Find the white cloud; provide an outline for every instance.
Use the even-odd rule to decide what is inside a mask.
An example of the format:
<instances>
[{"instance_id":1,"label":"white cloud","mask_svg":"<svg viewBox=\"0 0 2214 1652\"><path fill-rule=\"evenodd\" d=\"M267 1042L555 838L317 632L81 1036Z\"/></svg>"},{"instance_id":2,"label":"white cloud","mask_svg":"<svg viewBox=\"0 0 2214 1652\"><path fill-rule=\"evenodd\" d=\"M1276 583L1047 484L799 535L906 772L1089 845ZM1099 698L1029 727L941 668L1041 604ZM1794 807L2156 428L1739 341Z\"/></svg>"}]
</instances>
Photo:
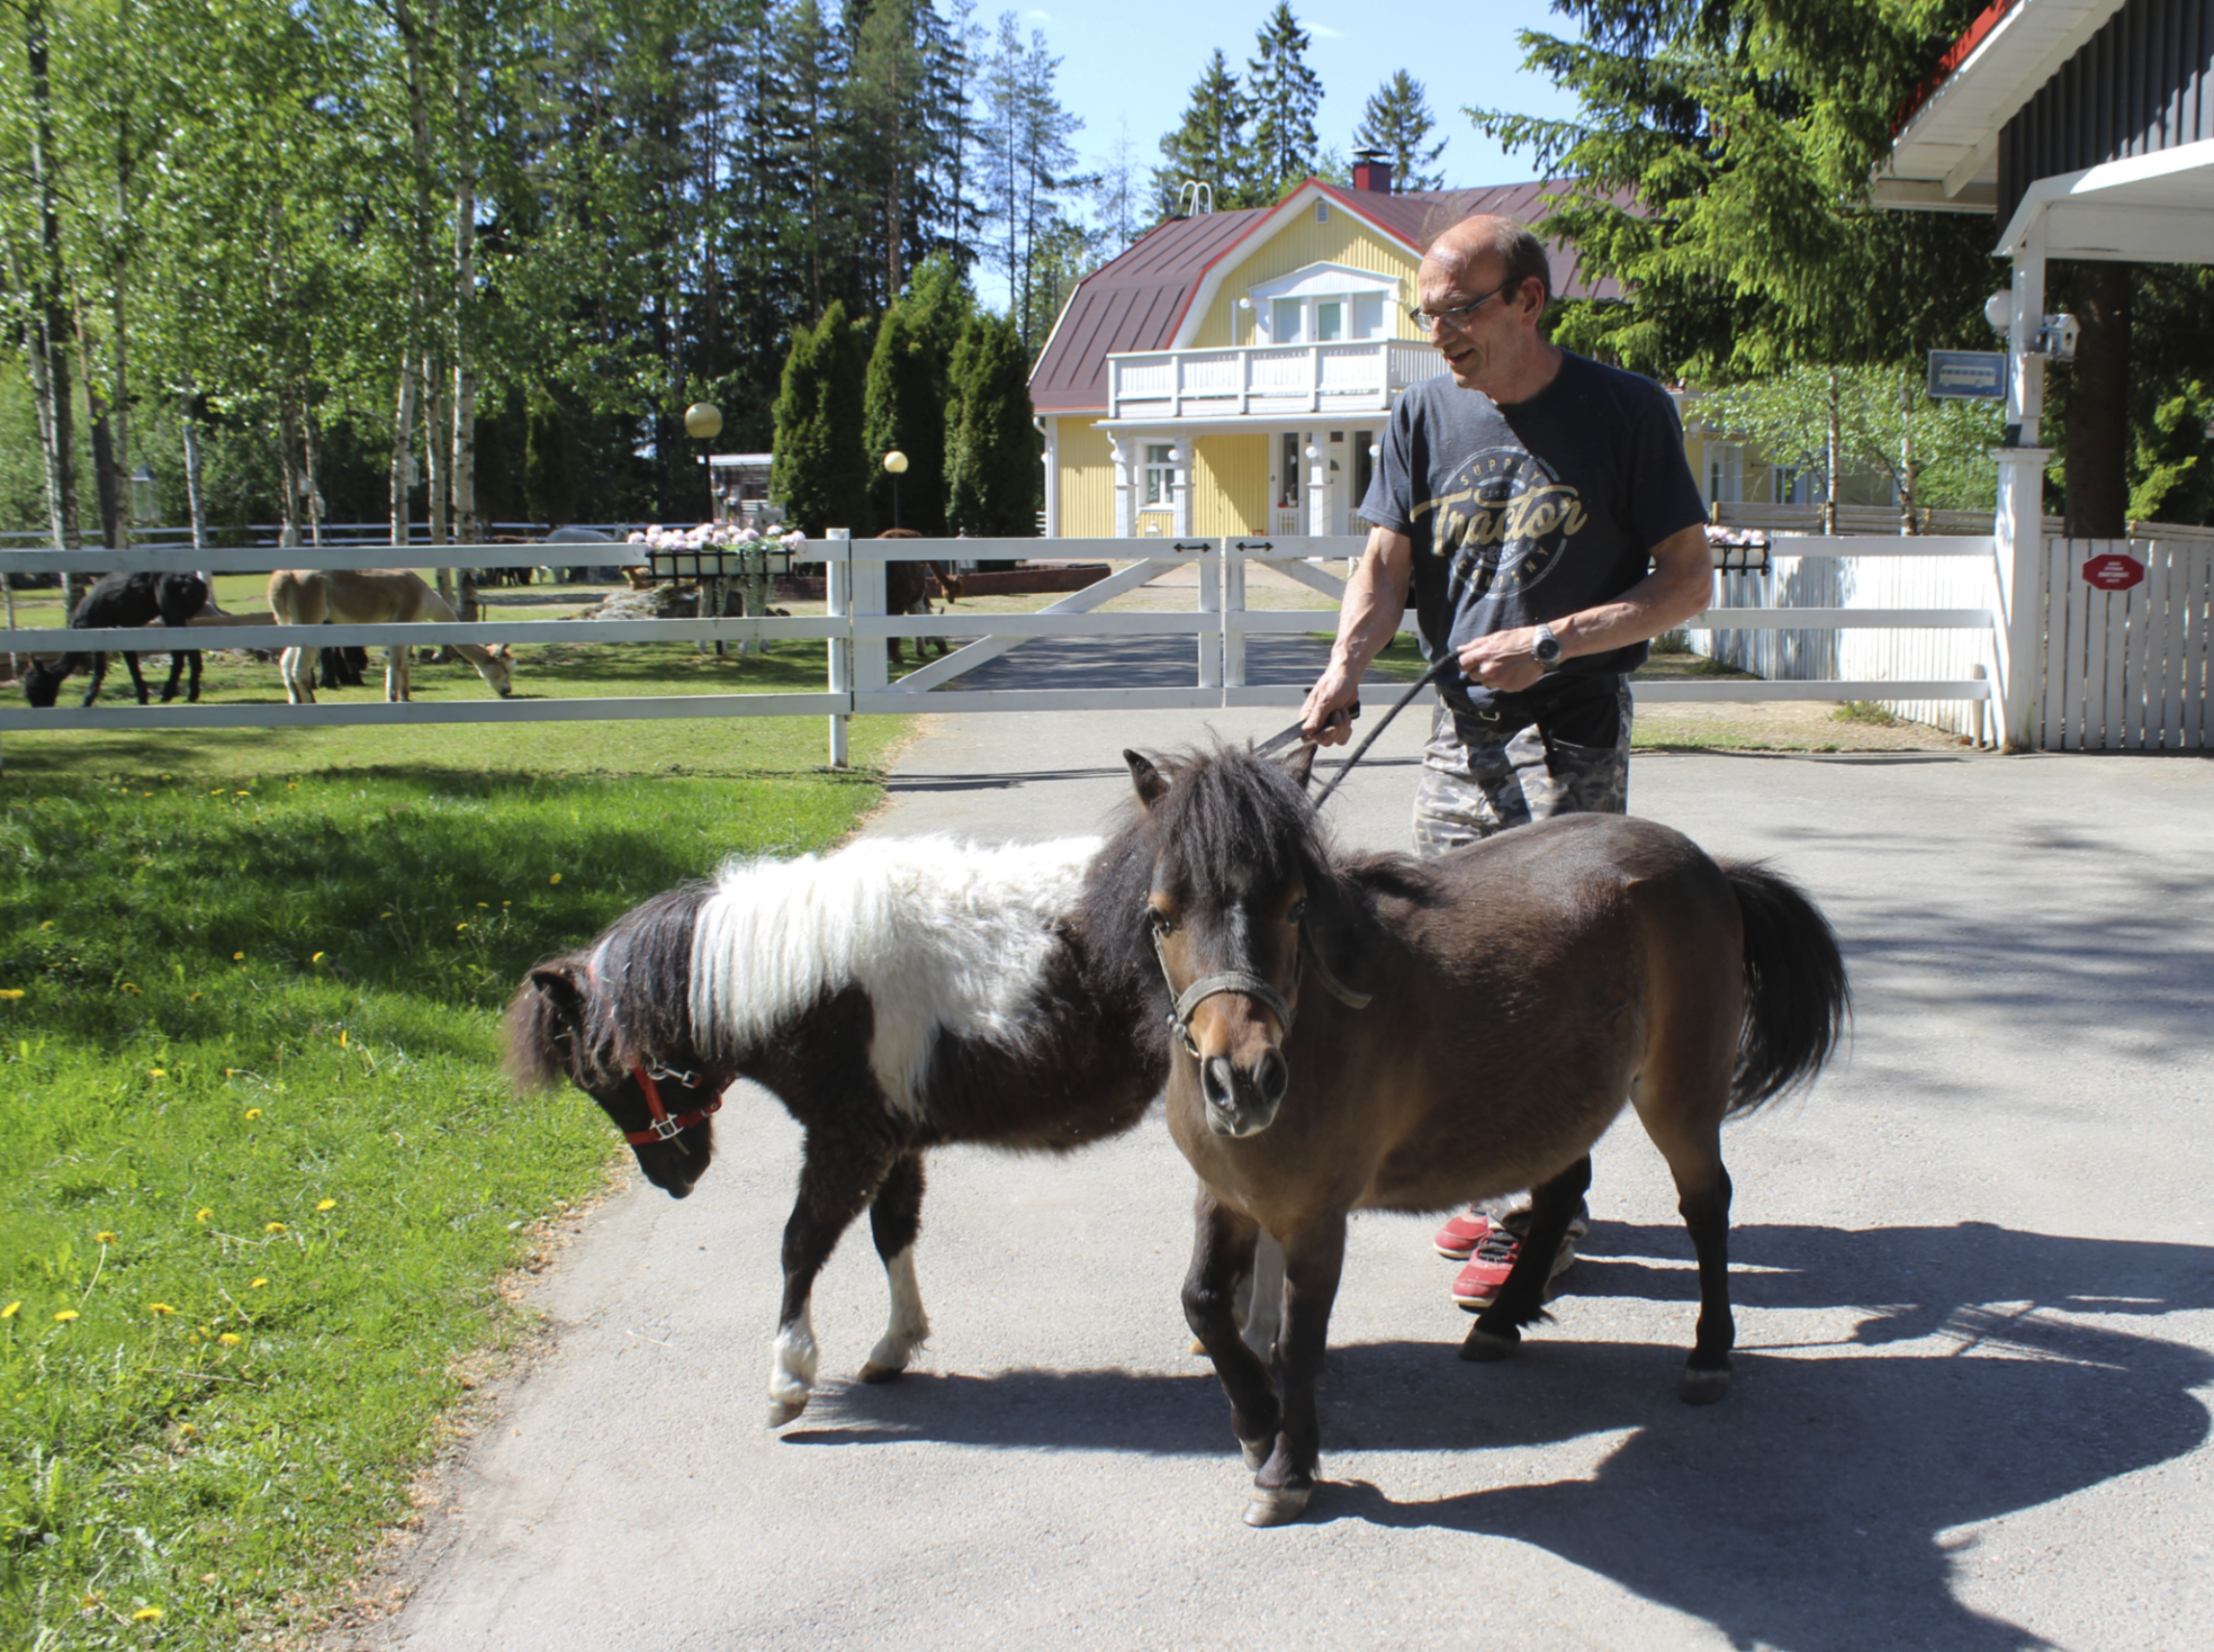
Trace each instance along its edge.
<instances>
[{"instance_id":1,"label":"white cloud","mask_svg":"<svg viewBox=\"0 0 2214 1652\"><path fill-rule=\"evenodd\" d=\"M1322 23L1306 23L1305 27L1310 34L1326 39L1340 39L1345 38L1342 32Z\"/></svg>"}]
</instances>

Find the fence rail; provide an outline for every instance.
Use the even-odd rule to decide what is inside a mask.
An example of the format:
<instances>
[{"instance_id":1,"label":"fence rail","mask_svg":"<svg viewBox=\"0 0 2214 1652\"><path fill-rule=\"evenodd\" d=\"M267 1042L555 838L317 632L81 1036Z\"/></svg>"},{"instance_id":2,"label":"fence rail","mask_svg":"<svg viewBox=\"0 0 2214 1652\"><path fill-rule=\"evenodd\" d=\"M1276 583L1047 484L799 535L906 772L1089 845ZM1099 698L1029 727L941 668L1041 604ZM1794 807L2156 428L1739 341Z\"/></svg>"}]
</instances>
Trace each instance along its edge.
<instances>
[{"instance_id":1,"label":"fence rail","mask_svg":"<svg viewBox=\"0 0 2214 1652\"><path fill-rule=\"evenodd\" d=\"M1248 683L1247 638L1334 632L1332 609L1252 609L1246 605L1247 570L1263 564L1334 601L1345 583L1327 565L1358 556L1364 541L1352 537L1235 536L1177 540L1068 539L855 540L837 532L795 553L798 561L825 564L830 612L821 616L564 621L492 618L476 622L289 627L227 616L191 628L193 646L265 649L495 642L609 643L803 640L826 645L826 688L820 692L510 700L67 708L0 707L0 730L446 724L811 714L829 716L833 761L843 761L846 719L855 714L977 710L1297 707L1304 686ZM1065 558L1139 560L1030 614L886 613L886 565L897 561L1036 557L1043 550ZM1188 686L974 687L960 680L1012 649L1039 638L1191 637L1195 678ZM1686 628L1708 634L1990 633L1991 609L1958 605L1783 607L1717 604ZM1982 676L1929 674L1784 682L1636 682L1633 692L1646 703L1783 700L1986 701L1992 688ZM1774 554L1803 559L1863 557L1982 558L1987 568L1993 554L1989 536L1932 535L1909 538L1778 537ZM122 551L0 551L0 567L25 571L176 571L207 558L186 547L141 546ZM360 546L225 550L221 565L239 572L361 566ZM450 566L537 566L550 554L631 555L624 546L426 546ZM1197 576L1190 607L1127 611L1098 610L1173 571ZM158 628L67 633L70 648L164 654L181 638ZM889 639L941 636L965 645L895 682L889 678ZM64 638L54 629L0 632L0 646L16 653L53 652ZM1723 572L1721 589L1756 575Z\"/></svg>"}]
</instances>

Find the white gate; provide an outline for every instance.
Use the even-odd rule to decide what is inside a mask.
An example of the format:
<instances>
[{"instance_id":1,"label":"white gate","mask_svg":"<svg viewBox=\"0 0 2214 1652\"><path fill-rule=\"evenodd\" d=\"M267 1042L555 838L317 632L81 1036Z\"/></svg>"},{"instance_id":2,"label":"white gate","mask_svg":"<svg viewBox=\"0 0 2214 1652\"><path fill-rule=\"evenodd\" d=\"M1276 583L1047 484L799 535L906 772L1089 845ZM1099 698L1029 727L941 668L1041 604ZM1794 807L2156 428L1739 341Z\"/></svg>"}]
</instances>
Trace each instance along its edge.
<instances>
[{"instance_id":1,"label":"white gate","mask_svg":"<svg viewBox=\"0 0 2214 1652\"><path fill-rule=\"evenodd\" d=\"M2214 533L2172 533L2155 528L2150 536L2119 540L2047 539L2046 645L2041 745L2047 750L2100 751L2202 750L2214 743L2214 718L2208 715L2214 609ZM2142 580L2122 588L2100 588L2129 578L2132 564L2143 569Z\"/></svg>"}]
</instances>

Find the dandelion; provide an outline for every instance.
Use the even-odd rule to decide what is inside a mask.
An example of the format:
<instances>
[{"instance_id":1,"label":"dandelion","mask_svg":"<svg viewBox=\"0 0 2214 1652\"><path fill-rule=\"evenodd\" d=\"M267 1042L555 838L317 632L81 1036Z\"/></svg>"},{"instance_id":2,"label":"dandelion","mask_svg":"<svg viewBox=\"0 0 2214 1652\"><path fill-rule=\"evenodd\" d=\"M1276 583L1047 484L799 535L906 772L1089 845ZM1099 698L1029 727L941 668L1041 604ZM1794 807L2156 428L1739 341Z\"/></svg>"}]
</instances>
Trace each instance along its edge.
<instances>
[{"instance_id":1,"label":"dandelion","mask_svg":"<svg viewBox=\"0 0 2214 1652\"><path fill-rule=\"evenodd\" d=\"M120 984L120 991L135 995L141 995L141 989L134 983L126 982Z\"/></svg>"},{"instance_id":2,"label":"dandelion","mask_svg":"<svg viewBox=\"0 0 2214 1652\"><path fill-rule=\"evenodd\" d=\"M455 925L456 933L465 931L468 926L467 921L460 922Z\"/></svg>"},{"instance_id":3,"label":"dandelion","mask_svg":"<svg viewBox=\"0 0 2214 1652\"><path fill-rule=\"evenodd\" d=\"M211 1219L213 1212L211 1207L201 1207L195 1212L193 1220L197 1223L204 1224Z\"/></svg>"},{"instance_id":4,"label":"dandelion","mask_svg":"<svg viewBox=\"0 0 2214 1652\"><path fill-rule=\"evenodd\" d=\"M326 1212L334 1208L337 1201L333 1199L326 1198L319 1201L315 1207L318 1212Z\"/></svg>"},{"instance_id":5,"label":"dandelion","mask_svg":"<svg viewBox=\"0 0 2214 1652\"><path fill-rule=\"evenodd\" d=\"M95 1235L95 1243L104 1246L116 1243L117 1236L113 1230L100 1230Z\"/></svg>"},{"instance_id":6,"label":"dandelion","mask_svg":"<svg viewBox=\"0 0 2214 1652\"><path fill-rule=\"evenodd\" d=\"M209 795L215 795L219 796L223 794L222 788L215 788L210 791Z\"/></svg>"},{"instance_id":7,"label":"dandelion","mask_svg":"<svg viewBox=\"0 0 2214 1652\"><path fill-rule=\"evenodd\" d=\"M342 1028L339 1041L341 1048L345 1048L348 1046L348 1035L347 1030Z\"/></svg>"},{"instance_id":8,"label":"dandelion","mask_svg":"<svg viewBox=\"0 0 2214 1652\"><path fill-rule=\"evenodd\" d=\"M44 920L39 926L40 932L49 931L54 928L54 920Z\"/></svg>"},{"instance_id":9,"label":"dandelion","mask_svg":"<svg viewBox=\"0 0 2214 1652\"><path fill-rule=\"evenodd\" d=\"M480 909L489 909L489 903L481 900L475 904Z\"/></svg>"},{"instance_id":10,"label":"dandelion","mask_svg":"<svg viewBox=\"0 0 2214 1652\"><path fill-rule=\"evenodd\" d=\"M508 900L503 900L501 904L502 908L506 908L511 907L512 902Z\"/></svg>"},{"instance_id":11,"label":"dandelion","mask_svg":"<svg viewBox=\"0 0 2214 1652\"><path fill-rule=\"evenodd\" d=\"M263 1115L263 1110L257 1107L245 1109L243 1117L248 1122L260 1119Z\"/></svg>"},{"instance_id":12,"label":"dandelion","mask_svg":"<svg viewBox=\"0 0 2214 1652\"><path fill-rule=\"evenodd\" d=\"M561 880L561 874L556 872L550 877L550 884L556 886L560 884Z\"/></svg>"},{"instance_id":13,"label":"dandelion","mask_svg":"<svg viewBox=\"0 0 2214 1652\"><path fill-rule=\"evenodd\" d=\"M311 955L311 964L322 962L325 955L324 951L319 950Z\"/></svg>"},{"instance_id":14,"label":"dandelion","mask_svg":"<svg viewBox=\"0 0 2214 1652\"><path fill-rule=\"evenodd\" d=\"M265 1224L265 1233L271 1235L280 1234L286 1231L286 1227L284 1224L272 1221Z\"/></svg>"},{"instance_id":15,"label":"dandelion","mask_svg":"<svg viewBox=\"0 0 2214 1652\"><path fill-rule=\"evenodd\" d=\"M167 1075L165 1070L157 1068L149 1070L149 1077L155 1080L165 1079Z\"/></svg>"},{"instance_id":16,"label":"dandelion","mask_svg":"<svg viewBox=\"0 0 2214 1652\"><path fill-rule=\"evenodd\" d=\"M389 918L393 916L393 912L387 911L379 914L380 919Z\"/></svg>"},{"instance_id":17,"label":"dandelion","mask_svg":"<svg viewBox=\"0 0 2214 1652\"><path fill-rule=\"evenodd\" d=\"M236 791L234 794L242 797L250 795L250 791L242 789Z\"/></svg>"},{"instance_id":18,"label":"dandelion","mask_svg":"<svg viewBox=\"0 0 2214 1652\"><path fill-rule=\"evenodd\" d=\"M250 1281L249 1289L258 1289L266 1287L270 1280L265 1277L258 1277Z\"/></svg>"},{"instance_id":19,"label":"dandelion","mask_svg":"<svg viewBox=\"0 0 2214 1652\"><path fill-rule=\"evenodd\" d=\"M243 962L245 958L245 954L243 950L234 952L233 957L233 962Z\"/></svg>"},{"instance_id":20,"label":"dandelion","mask_svg":"<svg viewBox=\"0 0 2214 1652\"><path fill-rule=\"evenodd\" d=\"M195 992L188 995L187 1003L198 1001L203 996L201 993Z\"/></svg>"},{"instance_id":21,"label":"dandelion","mask_svg":"<svg viewBox=\"0 0 2214 1652\"><path fill-rule=\"evenodd\" d=\"M132 1613L132 1621L160 1621L164 1615L163 1608L149 1606L141 1608Z\"/></svg>"},{"instance_id":22,"label":"dandelion","mask_svg":"<svg viewBox=\"0 0 2214 1652\"><path fill-rule=\"evenodd\" d=\"M184 1422L177 1425L176 1431L179 1435L188 1437L195 1435L197 1432L196 1425L190 1422Z\"/></svg>"},{"instance_id":23,"label":"dandelion","mask_svg":"<svg viewBox=\"0 0 2214 1652\"><path fill-rule=\"evenodd\" d=\"M227 1347L234 1347L239 1346L243 1339L237 1332L224 1332L219 1335L218 1340L220 1345Z\"/></svg>"},{"instance_id":24,"label":"dandelion","mask_svg":"<svg viewBox=\"0 0 2214 1652\"><path fill-rule=\"evenodd\" d=\"M147 1304L148 1311L158 1317L167 1317L173 1315L175 1311L173 1306L165 1303L155 1302Z\"/></svg>"},{"instance_id":25,"label":"dandelion","mask_svg":"<svg viewBox=\"0 0 2214 1652\"><path fill-rule=\"evenodd\" d=\"M22 999L25 995L25 990L13 988L0 989L0 1000L13 1001Z\"/></svg>"},{"instance_id":26,"label":"dandelion","mask_svg":"<svg viewBox=\"0 0 2214 1652\"><path fill-rule=\"evenodd\" d=\"M23 1305L21 1300L15 1300L0 1308L0 1321L11 1319L15 1316Z\"/></svg>"},{"instance_id":27,"label":"dandelion","mask_svg":"<svg viewBox=\"0 0 2214 1652\"><path fill-rule=\"evenodd\" d=\"M65 1324L74 1321L80 1317L78 1310L72 1309L64 1309L57 1312L54 1316L55 1322Z\"/></svg>"}]
</instances>

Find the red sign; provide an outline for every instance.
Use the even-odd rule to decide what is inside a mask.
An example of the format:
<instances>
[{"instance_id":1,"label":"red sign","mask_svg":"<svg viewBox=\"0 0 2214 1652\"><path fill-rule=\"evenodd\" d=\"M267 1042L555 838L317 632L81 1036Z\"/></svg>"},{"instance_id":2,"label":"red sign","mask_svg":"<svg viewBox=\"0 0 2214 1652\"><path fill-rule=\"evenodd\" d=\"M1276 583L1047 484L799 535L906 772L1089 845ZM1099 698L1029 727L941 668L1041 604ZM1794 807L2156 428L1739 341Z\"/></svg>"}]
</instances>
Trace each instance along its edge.
<instances>
[{"instance_id":1,"label":"red sign","mask_svg":"<svg viewBox=\"0 0 2214 1652\"><path fill-rule=\"evenodd\" d=\"M2126 590L2142 582L2147 575L2144 563L2127 555L2115 553L2090 558L2081 567L2082 576L2086 582L2100 589L2111 591Z\"/></svg>"}]
</instances>

